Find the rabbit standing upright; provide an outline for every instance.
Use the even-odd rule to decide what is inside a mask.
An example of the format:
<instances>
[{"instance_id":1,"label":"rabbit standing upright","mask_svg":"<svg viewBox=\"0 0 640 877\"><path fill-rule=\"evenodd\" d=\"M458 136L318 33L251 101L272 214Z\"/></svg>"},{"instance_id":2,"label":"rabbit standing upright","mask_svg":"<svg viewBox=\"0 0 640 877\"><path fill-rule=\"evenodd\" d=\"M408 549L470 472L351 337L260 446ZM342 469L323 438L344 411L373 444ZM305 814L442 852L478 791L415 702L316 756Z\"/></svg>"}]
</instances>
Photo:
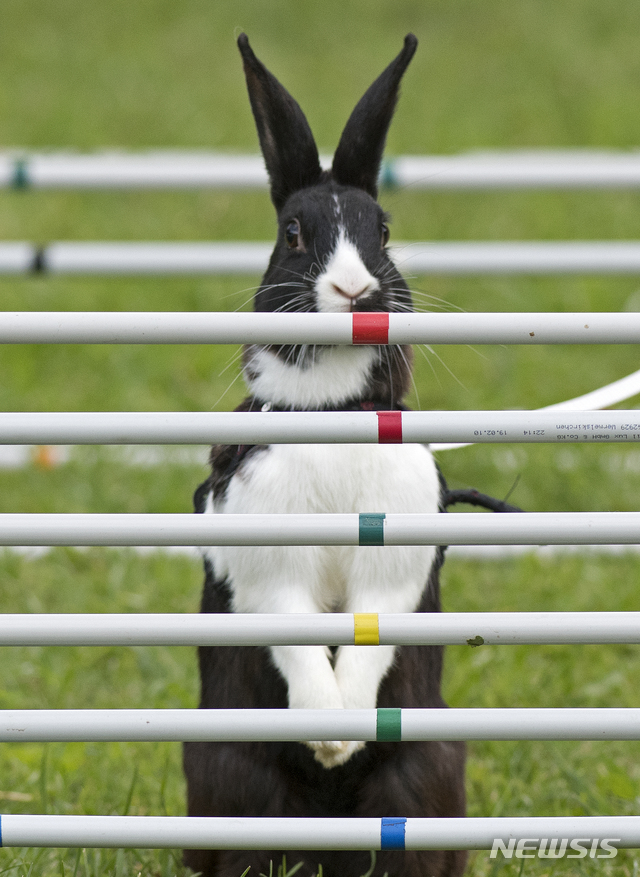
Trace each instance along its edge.
<instances>
[{"instance_id":1,"label":"rabbit standing upright","mask_svg":"<svg viewBox=\"0 0 640 877\"><path fill-rule=\"evenodd\" d=\"M407 35L402 51L365 93L346 125L329 171L322 170L313 136L298 104L257 59L243 33L238 41L279 225L276 245L255 301L255 311L335 312L412 310L410 291L387 253L388 219L376 200L380 162L401 79L415 51L417 38ZM305 743L189 743L183 748L190 816L464 816L464 745L456 742L373 743L326 741ZM205 513L432 513L441 510L441 480L428 447L414 444L337 445L214 446L211 453L212 475L196 493L197 511ZM434 612L440 609L438 575L443 552L433 547L337 547L218 547L206 550L202 612L277 613L349 612L370 613ZM440 692L441 647L343 646L333 652L323 646L275 646L268 648L200 648L201 708L366 708L383 707L445 708ZM403 346L300 346L248 345L244 352L244 375L251 393L238 410L398 410L411 380L411 349ZM379 852L375 875L430 877L462 874L466 856L462 851L390 852ZM255 877L280 864L282 851L190 851L185 851L185 862L206 877L239 877L249 864ZM288 866L304 859L300 877L315 875L321 862L325 877L359 877L370 868L368 852L287 852Z\"/></svg>"}]
</instances>

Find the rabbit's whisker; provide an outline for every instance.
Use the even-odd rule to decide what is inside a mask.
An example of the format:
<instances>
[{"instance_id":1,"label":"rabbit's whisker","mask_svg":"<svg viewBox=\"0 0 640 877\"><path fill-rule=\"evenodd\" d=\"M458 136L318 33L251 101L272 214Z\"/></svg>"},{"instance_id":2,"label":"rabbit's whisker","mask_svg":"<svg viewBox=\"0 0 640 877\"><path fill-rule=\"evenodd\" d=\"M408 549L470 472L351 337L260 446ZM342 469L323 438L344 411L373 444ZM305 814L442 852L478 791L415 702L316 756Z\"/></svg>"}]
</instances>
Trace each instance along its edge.
<instances>
[{"instance_id":1,"label":"rabbit's whisker","mask_svg":"<svg viewBox=\"0 0 640 877\"><path fill-rule=\"evenodd\" d=\"M228 385L219 398L215 401L211 407L211 410L215 410L222 400L236 383L242 376L242 371L239 372Z\"/></svg>"},{"instance_id":2,"label":"rabbit's whisker","mask_svg":"<svg viewBox=\"0 0 640 877\"><path fill-rule=\"evenodd\" d=\"M468 389L466 385L459 379L446 363L442 357L438 354L436 352L431 345L426 344L424 345L416 345L423 355L427 358L425 350L429 352L434 357L435 357L453 379L463 390L467 391Z\"/></svg>"},{"instance_id":3,"label":"rabbit's whisker","mask_svg":"<svg viewBox=\"0 0 640 877\"><path fill-rule=\"evenodd\" d=\"M401 346L396 346L393 350L393 354L398 360L401 359L409 375L418 406L418 410L422 410L422 406L418 389L413 372L413 370L405 352Z\"/></svg>"},{"instance_id":4,"label":"rabbit's whisker","mask_svg":"<svg viewBox=\"0 0 640 877\"><path fill-rule=\"evenodd\" d=\"M241 348L231 355L227 363L224 367L219 373L219 377L220 376L224 375L232 366L236 364L239 359L241 359L243 352L242 348Z\"/></svg>"}]
</instances>

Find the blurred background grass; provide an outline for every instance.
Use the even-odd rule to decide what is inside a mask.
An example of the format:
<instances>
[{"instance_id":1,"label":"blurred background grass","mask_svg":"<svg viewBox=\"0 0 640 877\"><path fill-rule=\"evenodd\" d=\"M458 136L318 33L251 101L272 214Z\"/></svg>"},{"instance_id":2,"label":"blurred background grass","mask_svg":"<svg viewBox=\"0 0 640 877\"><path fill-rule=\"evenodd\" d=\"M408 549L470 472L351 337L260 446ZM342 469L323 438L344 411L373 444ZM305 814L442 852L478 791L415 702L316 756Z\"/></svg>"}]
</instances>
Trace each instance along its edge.
<instances>
[{"instance_id":1,"label":"blurred background grass","mask_svg":"<svg viewBox=\"0 0 640 877\"><path fill-rule=\"evenodd\" d=\"M413 31L420 41L390 133L387 154L449 153L487 148L574 147L635 148L640 144L638 105L640 5L630 0L605 5L594 0L420 0L376 0L298 5L240 0L166 2L2 0L0 34L0 147L33 149L194 148L256 152L257 143L234 39L244 29L258 54L301 102L323 152L331 153L355 101ZM220 410L232 408L244 394L233 347L15 347L0 349L0 410ZM266 192L2 192L0 196L0 240L273 240L276 221ZM2 747L0 805L5 812L142 813L185 812L178 745L71 745ZM640 793L637 744L485 743L469 747L469 815L637 813ZM639 239L640 192L440 193L384 191L381 202L393 215L392 236L400 239ZM4 551L0 557L0 594L6 611L195 611L200 596L199 562L165 553L60 550L36 557ZM559 401L621 377L638 367L635 347L442 348L416 352L416 407L463 409L537 406ZM6 649L4 708L194 706L197 689L195 655L188 649ZM448 650L446 697L453 706L637 706L638 649L628 647ZM638 510L640 450L617 447L479 447L440 455L449 483L504 496L519 479L511 500L530 510ZM0 512L188 512L193 489L206 474L206 452L161 455L158 467L135 465L135 457L114 449L83 448L60 467L0 470ZM559 557L525 556L497 561L449 559L443 579L446 610L637 609L638 560L634 554L606 555L583 552ZM2 310L231 310L249 306L258 278L6 278L0 281ZM498 278L410 278L418 307L470 310L638 310L640 282L636 277ZM178 856L166 852L1 851L0 871L25 875L182 874ZM469 868L472 874L550 874L551 865L533 860L506 863L478 854ZM581 862L582 873L636 875L640 856L630 851L609 862ZM570 863L557 862L553 875L574 874Z\"/></svg>"}]
</instances>

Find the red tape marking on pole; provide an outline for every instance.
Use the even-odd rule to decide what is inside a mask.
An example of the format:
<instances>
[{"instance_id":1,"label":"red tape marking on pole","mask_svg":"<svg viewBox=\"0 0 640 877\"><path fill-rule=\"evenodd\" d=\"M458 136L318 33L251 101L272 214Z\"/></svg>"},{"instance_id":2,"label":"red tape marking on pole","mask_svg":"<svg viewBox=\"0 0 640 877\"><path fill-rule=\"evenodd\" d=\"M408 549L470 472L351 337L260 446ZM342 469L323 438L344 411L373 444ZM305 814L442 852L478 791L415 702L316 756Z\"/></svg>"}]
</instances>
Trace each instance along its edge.
<instances>
[{"instance_id":1,"label":"red tape marking on pole","mask_svg":"<svg viewBox=\"0 0 640 877\"><path fill-rule=\"evenodd\" d=\"M402 430L402 412L398 411L377 411L378 423L378 443L402 443L403 439Z\"/></svg>"},{"instance_id":2,"label":"red tape marking on pole","mask_svg":"<svg viewBox=\"0 0 640 877\"><path fill-rule=\"evenodd\" d=\"M352 342L354 345L361 344L388 344L389 324L389 313L363 312L356 312L352 314Z\"/></svg>"}]
</instances>

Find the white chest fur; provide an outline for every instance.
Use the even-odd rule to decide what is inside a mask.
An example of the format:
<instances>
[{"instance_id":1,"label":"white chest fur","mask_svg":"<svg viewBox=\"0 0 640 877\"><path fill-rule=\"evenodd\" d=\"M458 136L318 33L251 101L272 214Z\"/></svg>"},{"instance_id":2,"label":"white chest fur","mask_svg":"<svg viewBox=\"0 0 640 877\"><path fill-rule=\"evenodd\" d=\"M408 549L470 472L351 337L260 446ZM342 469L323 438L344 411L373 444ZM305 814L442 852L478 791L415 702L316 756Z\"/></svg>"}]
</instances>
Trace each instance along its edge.
<instances>
[{"instance_id":1,"label":"white chest fur","mask_svg":"<svg viewBox=\"0 0 640 877\"><path fill-rule=\"evenodd\" d=\"M249 458L231 481L224 501L214 511L221 513L270 513L303 514L378 512L395 513L433 513L438 511L439 483L434 461L428 449L421 445L275 445ZM236 612L314 611L414 611L424 587L434 555L432 547L380 548L360 547L273 547L249 548L222 547L209 550L218 576L228 577L233 593Z\"/></svg>"},{"instance_id":2,"label":"white chest fur","mask_svg":"<svg viewBox=\"0 0 640 877\"><path fill-rule=\"evenodd\" d=\"M325 405L339 405L347 399L357 398L362 395L378 353L376 347L328 347L314 350L311 360L304 369L299 367L294 358L289 362L284 362L268 349L256 346L252 348L250 363L251 376L246 379L252 393L257 397L267 400L278 406L311 409Z\"/></svg>"},{"instance_id":3,"label":"white chest fur","mask_svg":"<svg viewBox=\"0 0 640 877\"><path fill-rule=\"evenodd\" d=\"M226 496L215 509L209 504L210 513L437 513L440 483L430 450L421 445L276 445L249 457L231 480ZM433 546L385 547L331 546L268 546L260 547L219 547L207 549L217 578L227 578L236 612L276 613L354 612L403 613L417 609L435 556ZM272 646L270 655L287 684L289 708L368 709L376 707L379 684L393 662L394 647L342 646L333 658L323 646ZM325 768L343 763L364 744L351 741L323 741L309 744Z\"/></svg>"}]
</instances>

